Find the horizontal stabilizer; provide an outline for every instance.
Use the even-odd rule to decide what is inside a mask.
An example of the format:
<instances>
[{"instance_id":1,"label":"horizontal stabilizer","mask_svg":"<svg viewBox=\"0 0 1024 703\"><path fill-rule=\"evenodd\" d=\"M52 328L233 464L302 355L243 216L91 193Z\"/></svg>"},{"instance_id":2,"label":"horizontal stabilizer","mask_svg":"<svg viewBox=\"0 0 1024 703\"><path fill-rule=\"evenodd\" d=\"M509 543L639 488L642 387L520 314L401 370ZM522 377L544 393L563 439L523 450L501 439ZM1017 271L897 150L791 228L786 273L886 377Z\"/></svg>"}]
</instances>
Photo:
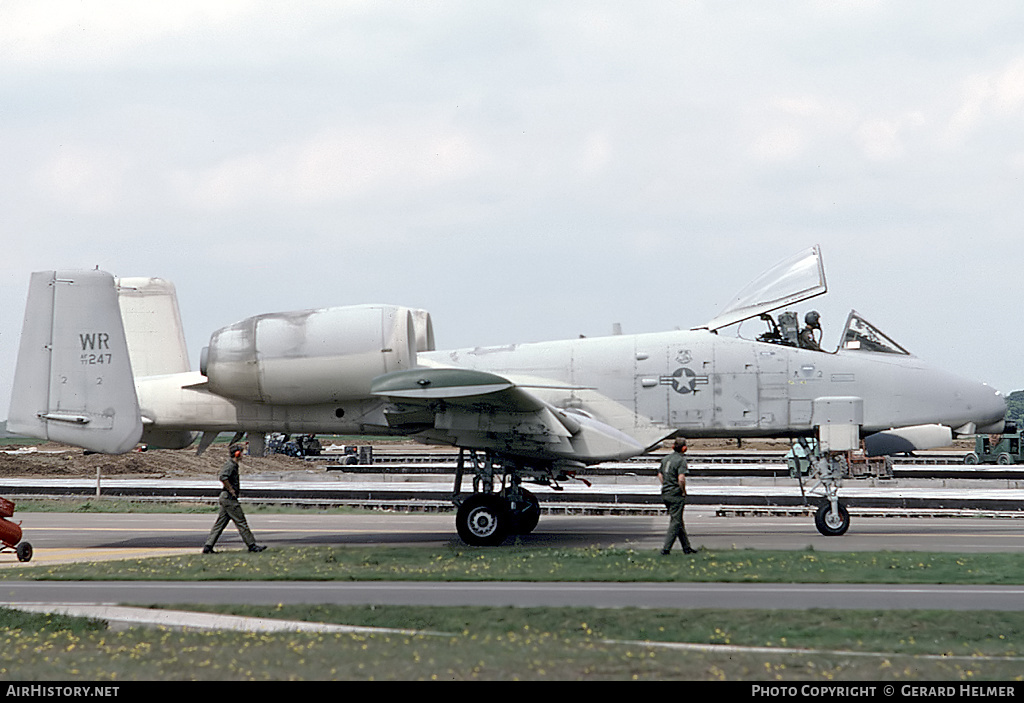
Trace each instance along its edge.
<instances>
[{"instance_id":1,"label":"horizontal stabilizer","mask_svg":"<svg viewBox=\"0 0 1024 703\"><path fill-rule=\"evenodd\" d=\"M118 299L134 375L139 378L150 376L188 372L190 368L183 328L175 288L171 282L157 278L122 278L117 280Z\"/></svg>"},{"instance_id":2,"label":"horizontal stabilizer","mask_svg":"<svg viewBox=\"0 0 1024 703\"><path fill-rule=\"evenodd\" d=\"M7 429L13 433L70 444L103 453L122 453L134 448L142 434L142 424L114 279L103 271L45 271L32 274L13 387Z\"/></svg>"},{"instance_id":3,"label":"horizontal stabilizer","mask_svg":"<svg viewBox=\"0 0 1024 703\"><path fill-rule=\"evenodd\" d=\"M951 428L941 425L932 424L890 429L869 435L864 439L865 451L868 456L881 456L950 446L953 442Z\"/></svg>"}]
</instances>

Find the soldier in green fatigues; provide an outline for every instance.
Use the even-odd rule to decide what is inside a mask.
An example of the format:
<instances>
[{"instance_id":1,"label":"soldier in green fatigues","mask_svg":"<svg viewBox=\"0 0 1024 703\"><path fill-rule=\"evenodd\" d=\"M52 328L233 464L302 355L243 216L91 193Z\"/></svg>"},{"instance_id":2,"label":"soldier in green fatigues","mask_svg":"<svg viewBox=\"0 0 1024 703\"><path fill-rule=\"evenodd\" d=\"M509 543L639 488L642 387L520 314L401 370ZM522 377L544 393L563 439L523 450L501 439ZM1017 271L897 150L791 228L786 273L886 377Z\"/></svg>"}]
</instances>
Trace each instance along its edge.
<instances>
[{"instance_id":1,"label":"soldier in green fatigues","mask_svg":"<svg viewBox=\"0 0 1024 703\"><path fill-rule=\"evenodd\" d=\"M657 477L661 483L661 495L670 515L670 522L661 553L665 555L669 554L674 542L678 537L685 553L689 554L698 551L691 547L684 527L683 512L686 501L686 476L688 469L686 460L683 456L687 449L686 439L678 438L673 443L673 452L662 459Z\"/></svg>"},{"instance_id":2,"label":"soldier in green fatigues","mask_svg":"<svg viewBox=\"0 0 1024 703\"><path fill-rule=\"evenodd\" d=\"M229 447L230 458L223 466L219 476L223 489L220 494L219 501L220 510L201 553L207 554L216 553L213 548L230 519L234 522L245 544L250 552L260 552L267 548L257 544L253 535L249 528L238 498L240 489L239 472L239 460L244 451L243 445L234 444Z\"/></svg>"}]
</instances>

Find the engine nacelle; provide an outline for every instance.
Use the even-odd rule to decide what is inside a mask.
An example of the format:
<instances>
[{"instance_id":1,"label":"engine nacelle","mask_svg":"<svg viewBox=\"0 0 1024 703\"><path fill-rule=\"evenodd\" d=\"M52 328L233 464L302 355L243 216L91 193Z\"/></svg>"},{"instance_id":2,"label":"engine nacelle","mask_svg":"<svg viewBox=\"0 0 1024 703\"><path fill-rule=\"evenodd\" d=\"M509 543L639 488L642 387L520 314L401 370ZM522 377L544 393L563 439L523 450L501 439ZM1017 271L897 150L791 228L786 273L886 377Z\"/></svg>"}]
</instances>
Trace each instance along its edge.
<instances>
[{"instance_id":1,"label":"engine nacelle","mask_svg":"<svg viewBox=\"0 0 1024 703\"><path fill-rule=\"evenodd\" d=\"M200 367L212 392L233 399L274 404L315 404L335 402L369 396L371 379L386 373L415 367L417 351L433 350L433 331L429 314L424 311L389 305L366 305L258 315L221 329L212 335L209 347L203 350Z\"/></svg>"}]
</instances>

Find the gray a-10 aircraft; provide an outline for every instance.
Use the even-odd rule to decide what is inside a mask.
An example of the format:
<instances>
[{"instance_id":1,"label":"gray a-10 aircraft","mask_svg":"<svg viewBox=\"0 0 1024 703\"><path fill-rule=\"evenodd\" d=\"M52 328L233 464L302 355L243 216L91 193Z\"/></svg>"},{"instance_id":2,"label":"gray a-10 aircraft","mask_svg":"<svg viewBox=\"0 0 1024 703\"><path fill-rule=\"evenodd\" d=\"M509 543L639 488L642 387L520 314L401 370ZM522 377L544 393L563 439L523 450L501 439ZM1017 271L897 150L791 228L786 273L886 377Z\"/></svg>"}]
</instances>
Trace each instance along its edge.
<instances>
[{"instance_id":1,"label":"gray a-10 aircraft","mask_svg":"<svg viewBox=\"0 0 1024 703\"><path fill-rule=\"evenodd\" d=\"M929 367L853 311L835 352L821 351L812 330L800 330L795 312L771 313L827 292L818 246L781 262L741 292L720 315L703 327L689 330L442 351L435 350L432 321L425 311L389 305L352 306L255 316L213 332L197 372L190 369L174 287L158 278L115 278L102 271L43 271L32 275L8 422L9 431L108 453L125 453L141 441L152 447L185 448L200 437L200 452L221 432L247 433L255 454L269 432L398 435L460 448L454 495L457 531L468 544L491 545L535 529L540 513L537 497L521 486L524 481L555 486L581 467L641 455L672 436L814 438L816 472L824 497L815 520L822 534L843 534L850 518L838 495L845 452L863 446L873 455L950 445L953 435L1002 431L1006 400L991 387ZM769 328L755 340L723 335L718 330L759 316ZM472 491L462 491L465 472L472 471Z\"/></svg>"}]
</instances>

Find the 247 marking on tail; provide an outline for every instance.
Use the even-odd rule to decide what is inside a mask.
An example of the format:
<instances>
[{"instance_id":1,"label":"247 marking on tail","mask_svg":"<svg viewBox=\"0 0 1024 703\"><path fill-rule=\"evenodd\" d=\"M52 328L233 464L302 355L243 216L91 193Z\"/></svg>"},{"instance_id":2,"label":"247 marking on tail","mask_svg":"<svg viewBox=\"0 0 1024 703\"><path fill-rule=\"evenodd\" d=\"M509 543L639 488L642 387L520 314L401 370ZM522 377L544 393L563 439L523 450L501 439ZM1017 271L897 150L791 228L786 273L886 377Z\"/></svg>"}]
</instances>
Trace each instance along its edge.
<instances>
[{"instance_id":1,"label":"247 marking on tail","mask_svg":"<svg viewBox=\"0 0 1024 703\"><path fill-rule=\"evenodd\" d=\"M101 350L109 350L110 334L105 332L94 332L92 333L79 333L82 352L80 359L81 365L101 365L110 364L112 360L112 354L108 352L104 352Z\"/></svg>"}]
</instances>

